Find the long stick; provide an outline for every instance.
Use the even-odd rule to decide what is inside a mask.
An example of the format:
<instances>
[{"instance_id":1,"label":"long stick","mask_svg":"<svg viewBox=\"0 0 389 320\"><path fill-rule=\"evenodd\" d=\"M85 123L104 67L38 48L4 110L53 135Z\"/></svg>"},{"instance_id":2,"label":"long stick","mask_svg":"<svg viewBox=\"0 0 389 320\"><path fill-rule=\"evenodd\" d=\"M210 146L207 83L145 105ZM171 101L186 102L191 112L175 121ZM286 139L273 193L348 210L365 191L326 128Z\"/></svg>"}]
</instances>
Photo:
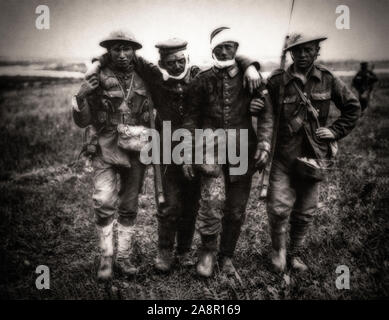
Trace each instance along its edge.
<instances>
[{"instance_id":1,"label":"long stick","mask_svg":"<svg viewBox=\"0 0 389 320\"><path fill-rule=\"evenodd\" d=\"M271 153L270 158L264 170L263 170L261 182L260 194L259 199L267 199L267 193L269 184L270 172L276 144L279 125L281 110L278 110L276 116L276 120L274 124L274 128L271 149ZM294 0L292 2L290 13L288 26L288 30L287 34L285 38L280 61L280 69L285 69L286 61L286 51L289 35L288 36L292 16L294 5ZM281 102L283 101L279 101L279 106Z\"/></svg>"},{"instance_id":2,"label":"long stick","mask_svg":"<svg viewBox=\"0 0 389 320\"><path fill-rule=\"evenodd\" d=\"M159 205L165 203L165 198L163 188L162 179L161 168L160 164L153 164L155 182L156 198ZM151 103L149 103L150 124L150 127L155 130L156 129L154 116L153 107Z\"/></svg>"}]
</instances>

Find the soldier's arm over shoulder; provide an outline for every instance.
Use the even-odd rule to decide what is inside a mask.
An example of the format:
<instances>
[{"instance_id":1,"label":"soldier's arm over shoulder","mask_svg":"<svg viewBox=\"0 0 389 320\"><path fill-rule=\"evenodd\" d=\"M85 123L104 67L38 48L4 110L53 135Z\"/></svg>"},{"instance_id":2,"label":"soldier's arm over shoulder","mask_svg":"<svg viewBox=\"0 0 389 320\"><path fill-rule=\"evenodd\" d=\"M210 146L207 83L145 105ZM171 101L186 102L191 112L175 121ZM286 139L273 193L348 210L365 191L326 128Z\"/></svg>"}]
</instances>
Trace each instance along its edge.
<instances>
[{"instance_id":1,"label":"soldier's arm over shoulder","mask_svg":"<svg viewBox=\"0 0 389 320\"><path fill-rule=\"evenodd\" d=\"M162 78L162 74L158 67L156 65L142 57L138 55L134 57L134 61L135 69L144 80L150 85L151 85L156 81L160 80Z\"/></svg>"},{"instance_id":2,"label":"soldier's arm over shoulder","mask_svg":"<svg viewBox=\"0 0 389 320\"><path fill-rule=\"evenodd\" d=\"M339 118L335 122L328 127L334 132L336 140L338 140L348 135L355 126L360 116L361 112L361 107L359 101L353 93L341 79L329 71L327 71L332 78L331 98L337 108L340 110L341 114Z\"/></svg>"},{"instance_id":3,"label":"soldier's arm over shoulder","mask_svg":"<svg viewBox=\"0 0 389 320\"><path fill-rule=\"evenodd\" d=\"M273 106L275 109L277 105L278 107L279 101L279 88L281 84L282 77L285 71L282 69L276 69L271 73L266 82L266 87L269 93L269 95L272 101Z\"/></svg>"},{"instance_id":4,"label":"soldier's arm over shoulder","mask_svg":"<svg viewBox=\"0 0 389 320\"><path fill-rule=\"evenodd\" d=\"M99 62L101 67L102 68L106 67L109 61L109 55L108 53L104 53L104 54L97 57L92 58L92 63Z\"/></svg>"},{"instance_id":5,"label":"soldier's arm over shoulder","mask_svg":"<svg viewBox=\"0 0 389 320\"><path fill-rule=\"evenodd\" d=\"M192 79L197 77L201 70L198 66L193 65L192 67L191 65L190 71L190 75Z\"/></svg>"},{"instance_id":6,"label":"soldier's arm over shoulder","mask_svg":"<svg viewBox=\"0 0 389 320\"><path fill-rule=\"evenodd\" d=\"M243 55L237 55L236 57L236 61L241 69L241 70L245 71L248 67L252 65L259 71L260 69L260 64L259 62L252 59L247 56Z\"/></svg>"},{"instance_id":7,"label":"soldier's arm over shoulder","mask_svg":"<svg viewBox=\"0 0 389 320\"><path fill-rule=\"evenodd\" d=\"M202 106L205 102L204 97L205 97L204 84L205 79L204 78L204 73L205 71L201 71L197 76L190 84L186 95L184 101L184 120L183 124L184 128L188 129L193 131L195 128L199 128L199 122Z\"/></svg>"}]
</instances>

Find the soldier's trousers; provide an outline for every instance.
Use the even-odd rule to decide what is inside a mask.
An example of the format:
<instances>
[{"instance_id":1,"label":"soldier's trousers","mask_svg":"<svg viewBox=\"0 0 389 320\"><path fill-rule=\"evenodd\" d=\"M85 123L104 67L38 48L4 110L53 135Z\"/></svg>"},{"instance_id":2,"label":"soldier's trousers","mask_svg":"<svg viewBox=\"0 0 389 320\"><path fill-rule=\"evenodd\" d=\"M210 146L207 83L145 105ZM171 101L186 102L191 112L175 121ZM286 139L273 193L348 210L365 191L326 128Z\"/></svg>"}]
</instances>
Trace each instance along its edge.
<instances>
[{"instance_id":1,"label":"soldier's trousers","mask_svg":"<svg viewBox=\"0 0 389 320\"><path fill-rule=\"evenodd\" d=\"M304 181L298 178L294 175L292 170L288 168L278 161L274 160L272 166L270 177L267 204L267 208L270 230L272 236L285 234L287 230L288 222L290 222L291 228L290 233L292 249L299 249L303 244L304 238L312 221L317 207L319 191L319 182Z\"/></svg>"},{"instance_id":2,"label":"soldier's trousers","mask_svg":"<svg viewBox=\"0 0 389 320\"><path fill-rule=\"evenodd\" d=\"M158 207L157 215L158 223L158 248L165 249L173 250L175 239L177 240L177 253L181 254L189 251L191 247L195 229L195 223L199 205L200 191L200 185L198 177L191 181L185 178L181 166L170 164L162 167L162 176L164 193L166 202Z\"/></svg>"},{"instance_id":3,"label":"soldier's trousers","mask_svg":"<svg viewBox=\"0 0 389 320\"><path fill-rule=\"evenodd\" d=\"M245 217L246 207L250 192L251 187L252 175L248 174L241 176L232 182L225 167L222 174L218 178L203 176L201 178L201 199L197 223L197 228L203 239L209 238L211 236L218 236L221 232L220 243L220 255L229 257L233 256ZM213 247L203 248L211 251L216 250L215 242L210 242Z\"/></svg>"},{"instance_id":4,"label":"soldier's trousers","mask_svg":"<svg viewBox=\"0 0 389 320\"><path fill-rule=\"evenodd\" d=\"M370 98L370 95L369 95L365 93L359 93L359 101L361 105L361 111L364 112L367 107L368 107Z\"/></svg>"},{"instance_id":5,"label":"soldier's trousers","mask_svg":"<svg viewBox=\"0 0 389 320\"><path fill-rule=\"evenodd\" d=\"M126 226L133 225L137 216L138 202L138 197L142 187L145 169L145 165L140 162L137 158L131 159L131 168L127 168L122 166L115 166L104 162L98 157L93 158L93 167L94 171L93 180L94 185L93 200L93 204L95 215L97 225L104 226L109 224L113 221L115 213L118 212L118 222Z\"/></svg>"}]
</instances>

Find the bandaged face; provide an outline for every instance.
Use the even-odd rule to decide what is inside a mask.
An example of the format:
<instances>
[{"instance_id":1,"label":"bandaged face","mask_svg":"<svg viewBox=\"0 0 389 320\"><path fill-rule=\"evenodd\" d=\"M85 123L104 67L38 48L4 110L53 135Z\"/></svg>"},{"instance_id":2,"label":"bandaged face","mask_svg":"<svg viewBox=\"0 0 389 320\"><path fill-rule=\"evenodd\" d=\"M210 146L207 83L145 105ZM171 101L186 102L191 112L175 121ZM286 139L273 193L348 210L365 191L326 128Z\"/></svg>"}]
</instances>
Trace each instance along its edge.
<instances>
[{"instance_id":1,"label":"bandaged face","mask_svg":"<svg viewBox=\"0 0 389 320\"><path fill-rule=\"evenodd\" d=\"M225 61L234 59L236 55L238 44L234 42L223 42L214 48L213 53L217 59L217 60L221 61Z\"/></svg>"},{"instance_id":2,"label":"bandaged face","mask_svg":"<svg viewBox=\"0 0 389 320\"><path fill-rule=\"evenodd\" d=\"M187 58L184 51L180 51L178 52L169 54L161 56L161 59L159 63L161 68L165 69L171 76L178 76L184 72L187 62Z\"/></svg>"},{"instance_id":3,"label":"bandaged face","mask_svg":"<svg viewBox=\"0 0 389 320\"><path fill-rule=\"evenodd\" d=\"M131 63L134 57L135 53L135 52L132 46L127 43L129 42L119 42L119 41L114 43L110 46L108 50L112 61L115 66L119 68L127 68Z\"/></svg>"}]
</instances>

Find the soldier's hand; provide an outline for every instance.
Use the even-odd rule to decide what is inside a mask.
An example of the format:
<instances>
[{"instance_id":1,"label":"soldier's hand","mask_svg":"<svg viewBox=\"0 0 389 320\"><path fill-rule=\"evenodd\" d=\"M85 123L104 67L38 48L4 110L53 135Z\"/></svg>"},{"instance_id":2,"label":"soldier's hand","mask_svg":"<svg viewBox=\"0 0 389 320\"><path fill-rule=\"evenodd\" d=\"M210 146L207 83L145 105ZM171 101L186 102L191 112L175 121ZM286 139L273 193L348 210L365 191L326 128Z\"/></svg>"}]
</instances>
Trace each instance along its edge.
<instances>
[{"instance_id":1,"label":"soldier's hand","mask_svg":"<svg viewBox=\"0 0 389 320\"><path fill-rule=\"evenodd\" d=\"M249 109L251 114L254 115L258 115L263 109L265 105L265 103L263 99L259 98L255 98L251 100Z\"/></svg>"},{"instance_id":2,"label":"soldier's hand","mask_svg":"<svg viewBox=\"0 0 389 320\"><path fill-rule=\"evenodd\" d=\"M85 78L88 78L93 75L97 75L99 72L101 68L101 64L99 60L95 61L88 67L86 72L85 73Z\"/></svg>"},{"instance_id":3,"label":"soldier's hand","mask_svg":"<svg viewBox=\"0 0 389 320\"><path fill-rule=\"evenodd\" d=\"M266 151L261 149L257 149L256 153L254 157L255 161L255 167L260 171L262 171L265 167L268 161L269 157L269 152Z\"/></svg>"},{"instance_id":4,"label":"soldier's hand","mask_svg":"<svg viewBox=\"0 0 389 320\"><path fill-rule=\"evenodd\" d=\"M184 164L182 167L183 172L186 179L191 180L195 177L195 173L193 165L189 164Z\"/></svg>"},{"instance_id":5,"label":"soldier's hand","mask_svg":"<svg viewBox=\"0 0 389 320\"><path fill-rule=\"evenodd\" d=\"M85 97L96 89L99 85L99 80L97 75L95 74L85 78L85 79L82 83L77 95L82 98L83 97Z\"/></svg>"},{"instance_id":6,"label":"soldier's hand","mask_svg":"<svg viewBox=\"0 0 389 320\"><path fill-rule=\"evenodd\" d=\"M328 140L335 140L335 136L333 132L329 129L324 127L321 127L316 130L316 135L319 139Z\"/></svg>"},{"instance_id":7,"label":"soldier's hand","mask_svg":"<svg viewBox=\"0 0 389 320\"><path fill-rule=\"evenodd\" d=\"M146 112L143 113L142 117L144 122L146 123L150 122L150 113L146 111Z\"/></svg>"},{"instance_id":8,"label":"soldier's hand","mask_svg":"<svg viewBox=\"0 0 389 320\"><path fill-rule=\"evenodd\" d=\"M248 87L251 94L255 91L254 90L258 89L260 85L262 80L261 76L254 65L250 65L246 70L244 74L243 85L245 88Z\"/></svg>"}]
</instances>

